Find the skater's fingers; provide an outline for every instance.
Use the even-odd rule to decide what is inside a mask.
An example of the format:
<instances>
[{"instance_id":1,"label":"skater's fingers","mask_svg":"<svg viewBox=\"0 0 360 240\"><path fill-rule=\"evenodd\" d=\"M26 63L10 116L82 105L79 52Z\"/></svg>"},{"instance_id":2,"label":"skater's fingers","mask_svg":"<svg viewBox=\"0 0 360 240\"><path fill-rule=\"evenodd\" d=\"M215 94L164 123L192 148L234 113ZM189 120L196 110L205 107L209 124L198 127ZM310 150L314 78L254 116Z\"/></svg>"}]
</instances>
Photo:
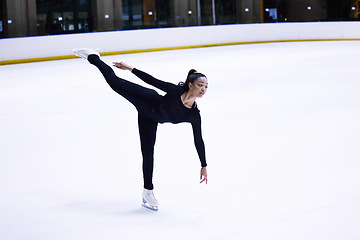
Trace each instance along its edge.
<instances>
[{"instance_id":1,"label":"skater's fingers","mask_svg":"<svg viewBox=\"0 0 360 240\"><path fill-rule=\"evenodd\" d=\"M121 63L115 62L113 62L113 66L118 67L116 68L120 68L121 67Z\"/></svg>"},{"instance_id":2,"label":"skater's fingers","mask_svg":"<svg viewBox=\"0 0 360 240\"><path fill-rule=\"evenodd\" d=\"M207 177L205 177L199 182L202 183L205 181L206 185L207 184L207 180L208 182Z\"/></svg>"}]
</instances>

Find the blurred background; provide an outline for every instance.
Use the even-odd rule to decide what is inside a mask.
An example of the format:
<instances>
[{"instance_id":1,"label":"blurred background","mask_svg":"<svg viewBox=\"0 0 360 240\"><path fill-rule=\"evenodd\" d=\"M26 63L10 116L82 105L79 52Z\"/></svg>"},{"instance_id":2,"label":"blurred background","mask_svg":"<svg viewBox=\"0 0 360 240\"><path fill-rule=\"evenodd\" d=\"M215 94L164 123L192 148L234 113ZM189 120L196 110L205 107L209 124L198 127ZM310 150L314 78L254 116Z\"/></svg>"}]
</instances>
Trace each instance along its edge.
<instances>
[{"instance_id":1,"label":"blurred background","mask_svg":"<svg viewBox=\"0 0 360 240\"><path fill-rule=\"evenodd\" d=\"M7 38L89 32L95 32L140 29L173 27L230 24L262 23L277 22L304 22L327 21L357 21L359 17L359 0L1 0L0 9L0 38Z\"/></svg>"}]
</instances>

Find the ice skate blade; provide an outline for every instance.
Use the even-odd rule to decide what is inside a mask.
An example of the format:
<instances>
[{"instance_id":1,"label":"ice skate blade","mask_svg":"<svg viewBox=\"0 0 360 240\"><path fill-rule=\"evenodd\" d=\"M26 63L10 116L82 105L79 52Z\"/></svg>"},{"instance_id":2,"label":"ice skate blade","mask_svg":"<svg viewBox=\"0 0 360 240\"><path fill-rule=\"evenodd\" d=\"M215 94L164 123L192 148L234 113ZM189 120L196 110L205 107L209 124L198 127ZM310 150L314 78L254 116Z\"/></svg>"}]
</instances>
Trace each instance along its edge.
<instances>
[{"instance_id":1,"label":"ice skate blade","mask_svg":"<svg viewBox=\"0 0 360 240\"><path fill-rule=\"evenodd\" d=\"M153 211L158 211L158 207L153 207L149 205L148 205L145 203L142 204L143 207Z\"/></svg>"}]
</instances>

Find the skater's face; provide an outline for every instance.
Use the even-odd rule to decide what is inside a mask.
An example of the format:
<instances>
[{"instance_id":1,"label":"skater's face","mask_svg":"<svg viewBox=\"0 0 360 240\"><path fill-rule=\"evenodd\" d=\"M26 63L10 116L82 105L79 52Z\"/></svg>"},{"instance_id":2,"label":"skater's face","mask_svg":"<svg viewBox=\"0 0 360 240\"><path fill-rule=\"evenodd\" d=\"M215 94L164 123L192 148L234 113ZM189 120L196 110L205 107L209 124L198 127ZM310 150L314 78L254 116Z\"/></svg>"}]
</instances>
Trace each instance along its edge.
<instances>
[{"instance_id":1,"label":"skater's face","mask_svg":"<svg viewBox=\"0 0 360 240\"><path fill-rule=\"evenodd\" d=\"M191 91L192 95L196 96L197 97L201 97L206 93L208 86L208 81L206 77L200 77L193 82L194 83L189 83L189 91Z\"/></svg>"}]
</instances>

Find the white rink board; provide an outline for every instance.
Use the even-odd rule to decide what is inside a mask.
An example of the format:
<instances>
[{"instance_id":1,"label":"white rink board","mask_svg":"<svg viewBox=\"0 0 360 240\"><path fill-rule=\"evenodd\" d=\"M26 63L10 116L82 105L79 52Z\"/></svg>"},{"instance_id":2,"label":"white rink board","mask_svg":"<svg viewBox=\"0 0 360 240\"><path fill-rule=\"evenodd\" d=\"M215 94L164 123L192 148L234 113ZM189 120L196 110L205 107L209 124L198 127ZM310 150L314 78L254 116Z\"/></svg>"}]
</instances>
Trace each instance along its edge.
<instances>
[{"instance_id":1,"label":"white rink board","mask_svg":"<svg viewBox=\"0 0 360 240\"><path fill-rule=\"evenodd\" d=\"M0 61L20 59L51 57L72 55L72 49L85 47L89 48L98 49L102 52L108 52L134 50L161 48L181 47L186 46L243 42L262 41L295 40L322 39L360 39L360 22L316 22L314 23L292 23L246 24L190 27L167 28L161 29L118 31L64 35L0 39Z\"/></svg>"}]
</instances>

